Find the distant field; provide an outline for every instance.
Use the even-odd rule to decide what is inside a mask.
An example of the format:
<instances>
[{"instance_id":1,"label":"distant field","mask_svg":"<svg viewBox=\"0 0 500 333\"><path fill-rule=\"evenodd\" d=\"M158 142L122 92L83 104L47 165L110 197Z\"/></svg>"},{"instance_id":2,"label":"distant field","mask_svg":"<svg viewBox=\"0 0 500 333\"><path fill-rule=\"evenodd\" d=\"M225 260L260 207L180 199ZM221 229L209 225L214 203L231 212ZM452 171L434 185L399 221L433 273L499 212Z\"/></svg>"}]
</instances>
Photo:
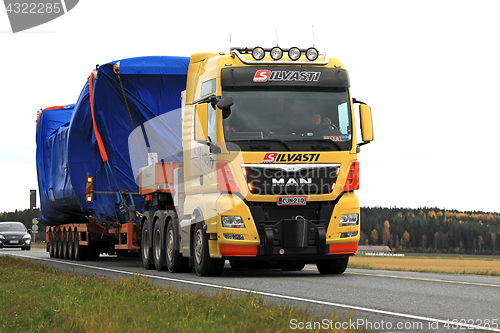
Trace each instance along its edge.
<instances>
[{"instance_id":1,"label":"distant field","mask_svg":"<svg viewBox=\"0 0 500 333\"><path fill-rule=\"evenodd\" d=\"M481 275L500 276L500 259L496 258L473 258L451 257L411 257L407 256L403 257L392 257L370 256L359 255L350 258L349 268L374 269L425 272L450 273L455 274L466 274Z\"/></svg>"}]
</instances>

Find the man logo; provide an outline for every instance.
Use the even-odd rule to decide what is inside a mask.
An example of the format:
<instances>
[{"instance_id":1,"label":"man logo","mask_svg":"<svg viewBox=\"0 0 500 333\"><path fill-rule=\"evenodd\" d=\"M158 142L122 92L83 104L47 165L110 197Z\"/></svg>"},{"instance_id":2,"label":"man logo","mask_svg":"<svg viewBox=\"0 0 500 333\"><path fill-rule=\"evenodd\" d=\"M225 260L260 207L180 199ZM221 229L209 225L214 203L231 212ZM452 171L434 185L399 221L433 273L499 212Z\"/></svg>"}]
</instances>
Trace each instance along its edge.
<instances>
[{"instance_id":1,"label":"man logo","mask_svg":"<svg viewBox=\"0 0 500 333\"><path fill-rule=\"evenodd\" d=\"M26 2L15 0L4 0L5 6L13 33L14 33L32 28L48 22L65 14L75 7L80 0L33 0Z\"/></svg>"},{"instance_id":2,"label":"man logo","mask_svg":"<svg viewBox=\"0 0 500 333\"><path fill-rule=\"evenodd\" d=\"M273 186L299 186L300 182L300 186L304 185L308 185L312 184L312 179L310 178L299 178L299 183L297 181L295 178L289 178L285 185L285 179L283 178L278 179L273 177L272 182Z\"/></svg>"},{"instance_id":3,"label":"man logo","mask_svg":"<svg viewBox=\"0 0 500 333\"><path fill-rule=\"evenodd\" d=\"M268 80L270 74L270 70L258 70L255 74L253 80L255 82L264 82Z\"/></svg>"}]
</instances>

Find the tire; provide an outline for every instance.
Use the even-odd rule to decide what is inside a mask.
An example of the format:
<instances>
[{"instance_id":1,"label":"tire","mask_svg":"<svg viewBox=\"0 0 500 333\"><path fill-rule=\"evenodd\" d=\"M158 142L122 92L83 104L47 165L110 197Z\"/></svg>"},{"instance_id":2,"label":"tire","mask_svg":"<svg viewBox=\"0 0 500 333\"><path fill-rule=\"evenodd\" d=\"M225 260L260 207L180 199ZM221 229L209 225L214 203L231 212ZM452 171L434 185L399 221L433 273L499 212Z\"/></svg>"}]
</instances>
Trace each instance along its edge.
<instances>
[{"instance_id":1,"label":"tire","mask_svg":"<svg viewBox=\"0 0 500 333\"><path fill-rule=\"evenodd\" d=\"M74 240L73 244L74 248L74 257L76 261L82 261L86 260L87 256L87 247L80 244L79 235L78 231L76 229L74 232Z\"/></svg>"},{"instance_id":2,"label":"tire","mask_svg":"<svg viewBox=\"0 0 500 333\"><path fill-rule=\"evenodd\" d=\"M153 259L156 270L163 271L167 269L165 245L165 234L164 221L158 220L155 224L153 230L153 246L152 244L153 252Z\"/></svg>"},{"instance_id":3,"label":"tire","mask_svg":"<svg viewBox=\"0 0 500 333\"><path fill-rule=\"evenodd\" d=\"M317 260L316 264L318 271L322 274L340 274L344 273L347 267L349 261L349 257L345 257L341 258L329 259L321 260Z\"/></svg>"},{"instance_id":4,"label":"tire","mask_svg":"<svg viewBox=\"0 0 500 333\"><path fill-rule=\"evenodd\" d=\"M55 244L53 235L53 231L49 231L49 254L50 258L54 258L55 256Z\"/></svg>"},{"instance_id":5,"label":"tire","mask_svg":"<svg viewBox=\"0 0 500 333\"><path fill-rule=\"evenodd\" d=\"M57 238L56 245L57 243L56 252L56 258L63 258L62 255L63 250L62 249L63 242L62 239L62 231L58 231L57 234Z\"/></svg>"},{"instance_id":6,"label":"tire","mask_svg":"<svg viewBox=\"0 0 500 333\"><path fill-rule=\"evenodd\" d=\"M64 259L68 259L68 233L65 229L62 233L62 253L61 258Z\"/></svg>"},{"instance_id":7,"label":"tire","mask_svg":"<svg viewBox=\"0 0 500 333\"><path fill-rule=\"evenodd\" d=\"M224 266L225 260L221 259L216 259L210 258L208 243L208 236L203 228L203 223L197 223L195 227L193 240L194 256L194 265L196 273L201 276L218 276L222 273Z\"/></svg>"},{"instance_id":8,"label":"tire","mask_svg":"<svg viewBox=\"0 0 500 333\"><path fill-rule=\"evenodd\" d=\"M280 260L279 265L282 271L301 271L305 266L305 262L300 260L287 260L285 261L281 261Z\"/></svg>"},{"instance_id":9,"label":"tire","mask_svg":"<svg viewBox=\"0 0 500 333\"><path fill-rule=\"evenodd\" d=\"M152 251L152 247L150 243L150 232L152 232L150 229L150 225L147 220L145 221L144 221L142 230L141 235L141 246L140 250L143 267L147 270L152 269L153 264Z\"/></svg>"},{"instance_id":10,"label":"tire","mask_svg":"<svg viewBox=\"0 0 500 333\"><path fill-rule=\"evenodd\" d=\"M176 220L172 220L167 224L166 235L166 239L165 250L167 266L170 272L175 273L189 272L191 269L189 266L189 258L183 257L181 253L177 250L175 250L175 247L179 247L179 235L175 232L175 228L173 227L173 223L176 223Z\"/></svg>"},{"instance_id":11,"label":"tire","mask_svg":"<svg viewBox=\"0 0 500 333\"><path fill-rule=\"evenodd\" d=\"M68 234L67 247L68 259L71 260L75 260L74 249L74 237L73 230L69 230Z\"/></svg>"}]
</instances>

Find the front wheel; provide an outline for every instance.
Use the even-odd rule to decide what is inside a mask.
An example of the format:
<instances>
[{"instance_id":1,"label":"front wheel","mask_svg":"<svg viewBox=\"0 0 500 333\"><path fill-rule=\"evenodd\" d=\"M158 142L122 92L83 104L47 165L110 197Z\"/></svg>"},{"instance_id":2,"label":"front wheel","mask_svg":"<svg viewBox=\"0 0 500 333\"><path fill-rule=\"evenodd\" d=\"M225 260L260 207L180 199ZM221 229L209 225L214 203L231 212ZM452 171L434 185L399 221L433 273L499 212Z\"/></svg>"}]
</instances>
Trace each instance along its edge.
<instances>
[{"instance_id":1,"label":"front wheel","mask_svg":"<svg viewBox=\"0 0 500 333\"><path fill-rule=\"evenodd\" d=\"M317 260L316 264L318 271L322 274L340 274L344 273L347 267L349 261L349 257L345 257L341 258L329 259L321 260Z\"/></svg>"},{"instance_id":2,"label":"front wheel","mask_svg":"<svg viewBox=\"0 0 500 333\"><path fill-rule=\"evenodd\" d=\"M210 258L209 248L208 243L208 236L203 228L202 223L197 223L194 232L194 265L196 273L201 276L217 276L221 274L224 267L225 260L220 259L216 259Z\"/></svg>"}]
</instances>

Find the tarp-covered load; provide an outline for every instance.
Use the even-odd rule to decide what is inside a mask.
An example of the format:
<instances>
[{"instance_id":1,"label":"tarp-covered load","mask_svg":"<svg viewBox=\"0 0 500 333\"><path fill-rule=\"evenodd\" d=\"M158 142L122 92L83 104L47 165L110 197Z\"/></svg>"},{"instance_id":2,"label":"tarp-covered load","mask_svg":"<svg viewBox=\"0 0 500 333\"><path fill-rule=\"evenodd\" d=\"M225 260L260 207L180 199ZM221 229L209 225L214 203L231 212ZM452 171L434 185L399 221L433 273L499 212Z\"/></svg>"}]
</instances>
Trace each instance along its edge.
<instances>
[{"instance_id":1,"label":"tarp-covered load","mask_svg":"<svg viewBox=\"0 0 500 333\"><path fill-rule=\"evenodd\" d=\"M41 200L42 220L49 225L74 222L80 217L91 216L110 221L126 222L122 211L133 204L138 211L142 211L144 200L138 193L138 168L148 165L148 153L154 153L159 161L179 161L176 151L182 149L181 130L181 92L185 90L189 58L179 57L158 57L133 58L117 61L100 66L90 77L83 89L74 108L69 124L58 119L53 121L46 110L42 112L37 129L37 164ZM93 202L86 202L87 187L86 177L92 177ZM66 134L56 144L49 139L54 127ZM52 169L52 180L50 184L46 168ZM51 151L51 155L44 155L44 151ZM61 178L54 182L54 174ZM70 112L70 108L58 110Z\"/></svg>"}]
</instances>

